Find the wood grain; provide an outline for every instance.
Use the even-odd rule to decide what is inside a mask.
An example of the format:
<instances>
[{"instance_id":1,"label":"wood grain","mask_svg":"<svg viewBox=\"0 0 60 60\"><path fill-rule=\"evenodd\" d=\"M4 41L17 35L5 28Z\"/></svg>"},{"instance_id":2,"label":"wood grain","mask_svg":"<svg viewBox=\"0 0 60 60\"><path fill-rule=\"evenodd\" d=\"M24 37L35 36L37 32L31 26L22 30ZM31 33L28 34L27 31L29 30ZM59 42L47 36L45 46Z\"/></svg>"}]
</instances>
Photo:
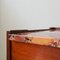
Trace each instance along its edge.
<instances>
[{"instance_id":1,"label":"wood grain","mask_svg":"<svg viewBox=\"0 0 60 60\"><path fill-rule=\"evenodd\" d=\"M12 60L60 60L60 49L58 48L49 47L45 46L38 45L26 43L23 43L12 41Z\"/></svg>"}]
</instances>

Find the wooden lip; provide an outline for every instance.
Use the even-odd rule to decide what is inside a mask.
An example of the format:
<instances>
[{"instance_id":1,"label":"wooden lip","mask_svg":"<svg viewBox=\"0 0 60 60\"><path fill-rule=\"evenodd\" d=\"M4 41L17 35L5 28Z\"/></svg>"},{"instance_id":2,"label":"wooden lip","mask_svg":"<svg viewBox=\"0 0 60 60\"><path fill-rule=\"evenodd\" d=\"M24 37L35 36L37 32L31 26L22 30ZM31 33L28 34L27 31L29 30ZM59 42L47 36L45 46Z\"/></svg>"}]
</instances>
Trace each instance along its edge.
<instances>
[{"instance_id":1,"label":"wooden lip","mask_svg":"<svg viewBox=\"0 0 60 60\"><path fill-rule=\"evenodd\" d=\"M10 30L10 34L21 34L24 33L22 34L27 33L31 33L38 32L49 31L56 31L60 30L60 28L52 27L48 28L50 29L44 29L32 30Z\"/></svg>"}]
</instances>

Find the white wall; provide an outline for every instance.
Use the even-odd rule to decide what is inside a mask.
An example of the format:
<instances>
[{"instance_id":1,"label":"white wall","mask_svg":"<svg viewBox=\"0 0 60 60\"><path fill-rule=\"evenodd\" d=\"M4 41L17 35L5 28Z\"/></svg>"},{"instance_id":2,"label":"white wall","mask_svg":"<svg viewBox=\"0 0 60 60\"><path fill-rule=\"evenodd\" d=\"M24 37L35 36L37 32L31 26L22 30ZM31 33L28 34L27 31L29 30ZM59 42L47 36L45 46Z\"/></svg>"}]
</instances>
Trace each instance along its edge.
<instances>
[{"instance_id":1,"label":"white wall","mask_svg":"<svg viewBox=\"0 0 60 60\"><path fill-rule=\"evenodd\" d=\"M0 24L1 22L0 26L1 30L0 32L1 32L0 36L1 34L0 47L1 49L0 50L1 54L0 52L0 60L6 60L6 32L7 30L16 29L34 29L43 28L47 28L51 26L60 26L60 0L1 0L1 18L0 22L1 20Z\"/></svg>"}]
</instances>

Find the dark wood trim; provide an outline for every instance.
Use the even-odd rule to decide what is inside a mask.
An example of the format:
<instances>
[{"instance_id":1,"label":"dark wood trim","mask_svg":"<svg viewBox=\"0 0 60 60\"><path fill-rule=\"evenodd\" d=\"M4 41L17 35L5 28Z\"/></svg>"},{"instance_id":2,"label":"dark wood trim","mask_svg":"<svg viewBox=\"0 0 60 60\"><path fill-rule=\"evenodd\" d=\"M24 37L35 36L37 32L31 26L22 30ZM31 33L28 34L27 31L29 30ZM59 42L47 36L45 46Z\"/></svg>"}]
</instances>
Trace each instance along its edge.
<instances>
[{"instance_id":1,"label":"dark wood trim","mask_svg":"<svg viewBox=\"0 0 60 60\"><path fill-rule=\"evenodd\" d=\"M12 60L12 41L10 41L10 60Z\"/></svg>"},{"instance_id":2,"label":"dark wood trim","mask_svg":"<svg viewBox=\"0 0 60 60\"><path fill-rule=\"evenodd\" d=\"M7 60L12 60L12 41L9 40L9 31L7 31Z\"/></svg>"}]
</instances>

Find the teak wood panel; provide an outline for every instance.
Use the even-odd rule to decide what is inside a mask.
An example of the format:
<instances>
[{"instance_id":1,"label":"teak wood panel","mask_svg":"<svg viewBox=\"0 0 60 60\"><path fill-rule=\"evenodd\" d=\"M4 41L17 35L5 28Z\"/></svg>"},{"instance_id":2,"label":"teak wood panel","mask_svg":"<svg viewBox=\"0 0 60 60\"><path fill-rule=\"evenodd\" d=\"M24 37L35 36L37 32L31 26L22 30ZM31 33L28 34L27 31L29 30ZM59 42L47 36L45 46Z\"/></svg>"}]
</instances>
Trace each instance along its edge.
<instances>
[{"instance_id":1,"label":"teak wood panel","mask_svg":"<svg viewBox=\"0 0 60 60\"><path fill-rule=\"evenodd\" d=\"M49 47L38 45L25 43L15 42L13 40L12 45L12 60L60 60L60 49L56 48Z\"/></svg>"},{"instance_id":2,"label":"teak wood panel","mask_svg":"<svg viewBox=\"0 0 60 60\"><path fill-rule=\"evenodd\" d=\"M56 48L44 46L33 44L24 43L12 41L9 41L8 37L9 38L8 34L10 33L8 31L7 34L7 60L60 60L60 49L58 48Z\"/></svg>"}]
</instances>

